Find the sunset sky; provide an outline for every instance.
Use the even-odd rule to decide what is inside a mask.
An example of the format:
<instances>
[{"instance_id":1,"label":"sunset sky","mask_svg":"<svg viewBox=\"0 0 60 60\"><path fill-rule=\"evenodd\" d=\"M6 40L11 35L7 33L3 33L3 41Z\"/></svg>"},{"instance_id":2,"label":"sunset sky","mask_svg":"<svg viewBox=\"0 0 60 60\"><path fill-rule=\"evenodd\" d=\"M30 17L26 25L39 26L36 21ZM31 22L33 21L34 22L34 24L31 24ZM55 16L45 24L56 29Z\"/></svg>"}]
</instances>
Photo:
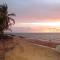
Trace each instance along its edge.
<instances>
[{"instance_id":1,"label":"sunset sky","mask_svg":"<svg viewBox=\"0 0 60 60\"><path fill-rule=\"evenodd\" d=\"M15 13L16 14L16 18L15 16L14 18L16 22L14 26L12 28L12 32L60 32L60 0L0 0L0 4L4 3L6 1L7 4L9 8L8 7L9 13Z\"/></svg>"}]
</instances>

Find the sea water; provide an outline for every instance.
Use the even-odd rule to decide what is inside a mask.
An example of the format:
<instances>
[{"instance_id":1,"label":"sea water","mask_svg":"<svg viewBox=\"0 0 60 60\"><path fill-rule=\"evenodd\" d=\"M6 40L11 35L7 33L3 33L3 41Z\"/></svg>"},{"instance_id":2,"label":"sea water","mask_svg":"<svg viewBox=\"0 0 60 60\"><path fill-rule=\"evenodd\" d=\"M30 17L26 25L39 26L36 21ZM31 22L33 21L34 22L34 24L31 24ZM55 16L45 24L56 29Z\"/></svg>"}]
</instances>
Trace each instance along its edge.
<instances>
[{"instance_id":1,"label":"sea water","mask_svg":"<svg viewBox=\"0 0 60 60\"><path fill-rule=\"evenodd\" d=\"M43 40L59 40L60 42L60 33L12 33L12 34L17 36L21 36L25 38L30 39Z\"/></svg>"}]
</instances>

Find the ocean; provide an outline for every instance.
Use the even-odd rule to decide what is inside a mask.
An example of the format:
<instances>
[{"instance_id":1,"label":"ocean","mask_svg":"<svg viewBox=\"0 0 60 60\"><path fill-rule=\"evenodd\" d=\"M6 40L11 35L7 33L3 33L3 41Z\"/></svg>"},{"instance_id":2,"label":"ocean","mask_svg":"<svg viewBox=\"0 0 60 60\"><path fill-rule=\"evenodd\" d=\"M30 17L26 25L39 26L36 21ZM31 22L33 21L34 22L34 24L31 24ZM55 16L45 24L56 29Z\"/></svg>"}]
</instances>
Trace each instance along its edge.
<instances>
[{"instance_id":1,"label":"ocean","mask_svg":"<svg viewBox=\"0 0 60 60\"><path fill-rule=\"evenodd\" d=\"M40 40L59 40L60 42L60 33L12 33L12 34L17 36L21 36L27 39L31 39Z\"/></svg>"}]
</instances>

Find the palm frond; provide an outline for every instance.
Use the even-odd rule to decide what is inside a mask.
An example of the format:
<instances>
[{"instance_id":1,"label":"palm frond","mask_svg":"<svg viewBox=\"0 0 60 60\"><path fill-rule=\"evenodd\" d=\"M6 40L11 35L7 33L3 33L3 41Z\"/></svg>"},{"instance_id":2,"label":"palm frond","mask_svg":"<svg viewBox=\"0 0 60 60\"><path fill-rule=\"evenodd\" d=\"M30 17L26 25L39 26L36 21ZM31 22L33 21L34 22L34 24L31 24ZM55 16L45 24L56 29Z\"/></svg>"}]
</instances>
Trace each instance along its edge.
<instances>
[{"instance_id":1,"label":"palm frond","mask_svg":"<svg viewBox=\"0 0 60 60\"><path fill-rule=\"evenodd\" d=\"M3 4L2 8L4 13L5 12L6 12L8 8L7 4Z\"/></svg>"},{"instance_id":2,"label":"palm frond","mask_svg":"<svg viewBox=\"0 0 60 60\"><path fill-rule=\"evenodd\" d=\"M9 22L9 24L7 25L11 26L13 24Z\"/></svg>"},{"instance_id":3,"label":"palm frond","mask_svg":"<svg viewBox=\"0 0 60 60\"><path fill-rule=\"evenodd\" d=\"M12 32L12 31L9 27L8 30Z\"/></svg>"},{"instance_id":4,"label":"palm frond","mask_svg":"<svg viewBox=\"0 0 60 60\"><path fill-rule=\"evenodd\" d=\"M1 14L0 19L0 32L3 32L5 30L10 30L9 27L14 24L15 24L15 20L10 16L16 16L14 13L8 14L8 8L7 4L2 4L4 5L0 5L0 14L1 12L0 16ZM12 22L11 23L11 21L12 21Z\"/></svg>"},{"instance_id":5,"label":"palm frond","mask_svg":"<svg viewBox=\"0 0 60 60\"><path fill-rule=\"evenodd\" d=\"M13 18L9 17L7 18L13 22L13 24L15 24L15 20Z\"/></svg>"},{"instance_id":6,"label":"palm frond","mask_svg":"<svg viewBox=\"0 0 60 60\"><path fill-rule=\"evenodd\" d=\"M13 13L9 14L7 15L9 16L17 16Z\"/></svg>"}]
</instances>

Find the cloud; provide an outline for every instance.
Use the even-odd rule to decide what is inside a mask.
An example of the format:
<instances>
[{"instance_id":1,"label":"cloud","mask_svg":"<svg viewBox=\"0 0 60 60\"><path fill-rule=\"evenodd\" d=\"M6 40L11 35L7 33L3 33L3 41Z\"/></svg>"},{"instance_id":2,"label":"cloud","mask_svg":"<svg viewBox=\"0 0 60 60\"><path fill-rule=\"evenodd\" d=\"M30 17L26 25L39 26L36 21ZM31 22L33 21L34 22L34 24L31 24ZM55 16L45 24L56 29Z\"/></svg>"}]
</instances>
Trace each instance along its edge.
<instances>
[{"instance_id":1,"label":"cloud","mask_svg":"<svg viewBox=\"0 0 60 60\"><path fill-rule=\"evenodd\" d=\"M22 20L24 17L28 17L39 18L60 18L60 0L6 0L7 3L9 7L9 11L16 13L17 17L16 17L18 21L18 17L20 19L22 16ZM1 1L3 2L4 0ZM23 21L24 21L25 20L23 20Z\"/></svg>"},{"instance_id":2,"label":"cloud","mask_svg":"<svg viewBox=\"0 0 60 60\"><path fill-rule=\"evenodd\" d=\"M45 19L52 19L53 20L54 19L55 22L55 19L56 19L56 21L60 21L60 20L57 20L57 19L60 19L60 0L6 0L6 2L9 8L9 11L11 13L12 12L16 14L16 17L15 20L16 20L16 22L27 22L28 23L28 22L40 22L43 21L44 23L46 21L49 21ZM17 26L16 28L14 27L14 28L12 28L14 31L21 31L21 32L30 32L30 31L33 31L32 28L29 27L20 27L19 29ZM5 0L3 0L2 1L0 0L1 5ZM15 30L15 29L17 29ZM50 21L50 20L49 20ZM47 29L47 28L46 28ZM44 30L44 29L43 30Z\"/></svg>"},{"instance_id":3,"label":"cloud","mask_svg":"<svg viewBox=\"0 0 60 60\"><path fill-rule=\"evenodd\" d=\"M32 28L28 27L14 27L13 29L12 27L12 32L32 32L33 31Z\"/></svg>"},{"instance_id":4,"label":"cloud","mask_svg":"<svg viewBox=\"0 0 60 60\"><path fill-rule=\"evenodd\" d=\"M21 16L23 20L24 17L28 18L26 17L31 17L35 19L36 18L42 18L40 19L46 18L44 19L49 18L58 18L56 19L60 18L60 0L30 0L26 1L28 0L24 1L24 0L20 2L24 2L25 3L21 3L21 4L18 8L17 16L20 16L18 17L20 20ZM27 20L30 21L34 21L32 20ZM24 20L23 21L24 23Z\"/></svg>"}]
</instances>

